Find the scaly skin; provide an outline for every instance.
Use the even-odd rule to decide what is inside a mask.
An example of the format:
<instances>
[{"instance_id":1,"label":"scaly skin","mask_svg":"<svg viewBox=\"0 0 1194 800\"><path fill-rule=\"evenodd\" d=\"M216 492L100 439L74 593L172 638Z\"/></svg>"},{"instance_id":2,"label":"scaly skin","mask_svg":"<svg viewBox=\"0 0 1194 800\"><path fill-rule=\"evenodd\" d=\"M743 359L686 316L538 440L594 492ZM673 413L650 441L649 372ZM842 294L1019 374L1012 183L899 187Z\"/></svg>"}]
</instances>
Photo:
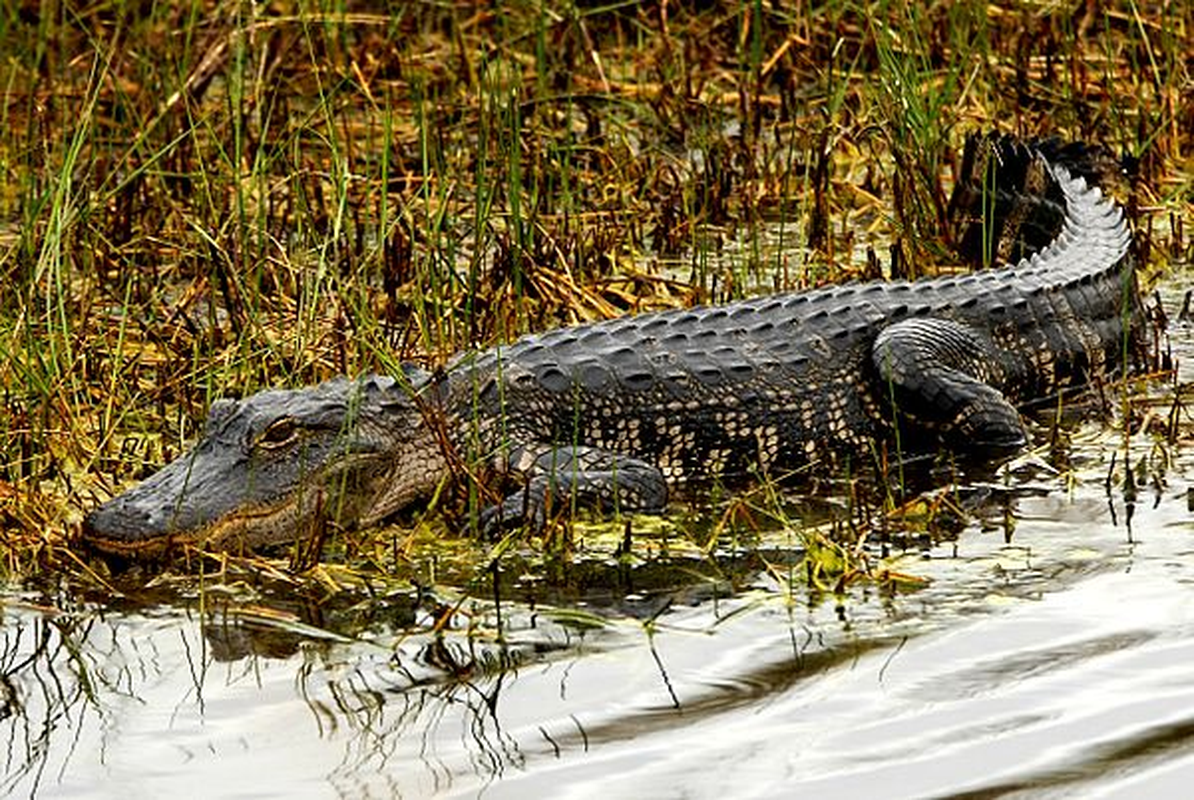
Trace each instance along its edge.
<instances>
[{"instance_id":1,"label":"scaly skin","mask_svg":"<svg viewBox=\"0 0 1194 800\"><path fill-rule=\"evenodd\" d=\"M101 550L140 556L182 541L222 549L298 540L327 522L349 527L373 524L435 491L464 464L485 465L491 473L512 478L523 487L484 512L487 529L522 522L540 526L552 511L578 504L627 511L659 512L676 486L695 481L797 473L867 458L897 438L903 450L928 450L942 445L961 452L1010 453L1028 441L1016 406L1095 382L1121 366L1125 344L1138 341L1140 312L1129 251L1130 235L1120 208L1069 170L1069 156L1049 164L1039 150L1002 137L972 140L954 199L964 252L1032 253L1010 267L911 282L863 283L747 300L723 306L645 314L528 336L509 345L460 356L438 377L411 368L399 379L340 380L297 391L267 392L216 406L195 450L87 516L84 537ZM986 237L981 236L983 208L990 208ZM984 204L981 185L997 186Z\"/></svg>"}]
</instances>

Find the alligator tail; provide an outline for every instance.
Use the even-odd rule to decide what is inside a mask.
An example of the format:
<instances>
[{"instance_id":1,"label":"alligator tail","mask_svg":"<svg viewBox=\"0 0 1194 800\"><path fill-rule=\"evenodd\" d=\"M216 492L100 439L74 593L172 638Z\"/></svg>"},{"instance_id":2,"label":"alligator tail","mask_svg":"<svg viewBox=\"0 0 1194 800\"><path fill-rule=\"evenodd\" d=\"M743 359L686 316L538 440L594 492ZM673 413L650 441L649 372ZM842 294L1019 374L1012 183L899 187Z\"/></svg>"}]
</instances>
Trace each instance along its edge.
<instances>
[{"instance_id":1,"label":"alligator tail","mask_svg":"<svg viewBox=\"0 0 1194 800\"><path fill-rule=\"evenodd\" d=\"M1066 220L1065 197L1048 165L1063 167L1072 175L1081 176L1091 183L1105 186L1112 182L1121 167L1105 150L1080 143L1065 143L1055 139L1023 141L1009 135L990 133L968 136L949 208L953 238L962 257L974 267L1006 266L1014 264L1048 246L1059 234Z\"/></svg>"}]
</instances>

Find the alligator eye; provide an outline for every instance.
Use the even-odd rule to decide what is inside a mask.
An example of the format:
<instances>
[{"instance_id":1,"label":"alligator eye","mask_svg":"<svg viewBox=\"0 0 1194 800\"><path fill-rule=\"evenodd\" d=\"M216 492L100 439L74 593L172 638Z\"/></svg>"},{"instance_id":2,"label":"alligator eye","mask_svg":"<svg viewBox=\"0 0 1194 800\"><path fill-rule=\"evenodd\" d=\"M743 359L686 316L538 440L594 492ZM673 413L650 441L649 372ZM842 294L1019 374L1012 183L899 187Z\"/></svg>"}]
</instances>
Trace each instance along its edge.
<instances>
[{"instance_id":1,"label":"alligator eye","mask_svg":"<svg viewBox=\"0 0 1194 800\"><path fill-rule=\"evenodd\" d=\"M273 449L285 446L293 442L299 436L300 428L296 421L291 418L285 417L272 422L258 437L256 443L258 447Z\"/></svg>"}]
</instances>

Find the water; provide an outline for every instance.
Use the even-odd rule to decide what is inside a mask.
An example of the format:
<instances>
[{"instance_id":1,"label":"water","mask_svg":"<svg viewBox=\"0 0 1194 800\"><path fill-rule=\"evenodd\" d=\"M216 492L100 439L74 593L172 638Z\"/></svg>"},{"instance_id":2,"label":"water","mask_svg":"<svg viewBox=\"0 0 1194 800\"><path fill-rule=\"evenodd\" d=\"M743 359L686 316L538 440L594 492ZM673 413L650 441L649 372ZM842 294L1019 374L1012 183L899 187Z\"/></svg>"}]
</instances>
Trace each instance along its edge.
<instances>
[{"instance_id":1,"label":"water","mask_svg":"<svg viewBox=\"0 0 1194 800\"><path fill-rule=\"evenodd\" d=\"M886 566L925 580L894 591L858 581L839 599L787 592L778 549L734 563L732 579L684 578L692 566L680 556L662 578L607 565L624 590L552 605L503 604L501 642L492 603L466 598L441 639L427 633L435 607L424 598L399 593L312 618L294 598L262 596L260 604L220 603L224 588L210 587L202 613L195 601L79 597L67 588L9 590L0 596L0 764L0 791L15 797L641 797L840 797L1169 796L1183 792L1194 771L1194 521L1187 500L1194 459L1181 448L1157 448L1146 434L1132 439L1133 462L1145 464L1135 500L1124 498L1116 437L1094 422L1075 431L1069 474L1028 455L1000 482L962 487L970 515L958 538L895 555ZM1177 329L1179 357L1188 351L1189 330Z\"/></svg>"},{"instance_id":2,"label":"water","mask_svg":"<svg viewBox=\"0 0 1194 800\"><path fill-rule=\"evenodd\" d=\"M714 600L688 595L646 625L632 614L615 614L596 627L548 609L507 608L508 643L475 639L456 629L441 642L380 625L347 639L263 609L203 615L176 605L118 610L100 606L45 608L48 597L10 592L5 602L1 653L4 789L13 796L77 797L262 796L660 797L773 796L803 788L824 797L1055 794L1156 796L1194 777L1194 590L1194 527L1186 508L1185 483L1172 472L1168 488L1141 496L1128 529L1124 501L1083 480L1076 491L1025 492L1013 499L1014 534L982 515L953 542L894 560L893 566L932 581L922 589L896 593L856 585L841 602L794 603L765 571L734 596ZM425 613L412 605L393 612L397 620ZM473 618L493 611L479 600Z\"/></svg>"}]
</instances>

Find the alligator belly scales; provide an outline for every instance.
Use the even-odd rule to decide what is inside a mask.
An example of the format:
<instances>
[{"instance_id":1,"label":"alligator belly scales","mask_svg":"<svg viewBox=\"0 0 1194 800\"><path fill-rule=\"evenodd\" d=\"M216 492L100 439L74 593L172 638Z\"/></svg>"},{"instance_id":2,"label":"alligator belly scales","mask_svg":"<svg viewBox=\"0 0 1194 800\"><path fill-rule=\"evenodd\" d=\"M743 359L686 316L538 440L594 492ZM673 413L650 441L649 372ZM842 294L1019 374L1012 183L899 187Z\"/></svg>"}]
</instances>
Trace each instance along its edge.
<instances>
[{"instance_id":1,"label":"alligator belly scales","mask_svg":"<svg viewBox=\"0 0 1194 800\"><path fill-rule=\"evenodd\" d=\"M660 511L678 484L788 474L870 461L886 447L1009 453L1028 441L1017 407L1072 387L1083 387L1118 369L1139 334L1140 309L1129 250L1130 234L1120 209L1082 176L1081 147L1019 143L1007 137L985 136L969 140L952 205L962 250L975 260L1004 257L1008 267L909 282L861 283L742 301L722 306L644 314L528 336L509 345L460 356L435 376L410 367L401 376L340 379L306 389L264 392L242 400L216 402L196 447L149 479L87 515L83 536L101 550L136 555L184 542L223 549L295 541L328 522L349 527L371 525L433 493L464 471L497 476L518 488L485 509L482 525L543 524L548 513L576 504L609 510Z\"/></svg>"}]
</instances>

